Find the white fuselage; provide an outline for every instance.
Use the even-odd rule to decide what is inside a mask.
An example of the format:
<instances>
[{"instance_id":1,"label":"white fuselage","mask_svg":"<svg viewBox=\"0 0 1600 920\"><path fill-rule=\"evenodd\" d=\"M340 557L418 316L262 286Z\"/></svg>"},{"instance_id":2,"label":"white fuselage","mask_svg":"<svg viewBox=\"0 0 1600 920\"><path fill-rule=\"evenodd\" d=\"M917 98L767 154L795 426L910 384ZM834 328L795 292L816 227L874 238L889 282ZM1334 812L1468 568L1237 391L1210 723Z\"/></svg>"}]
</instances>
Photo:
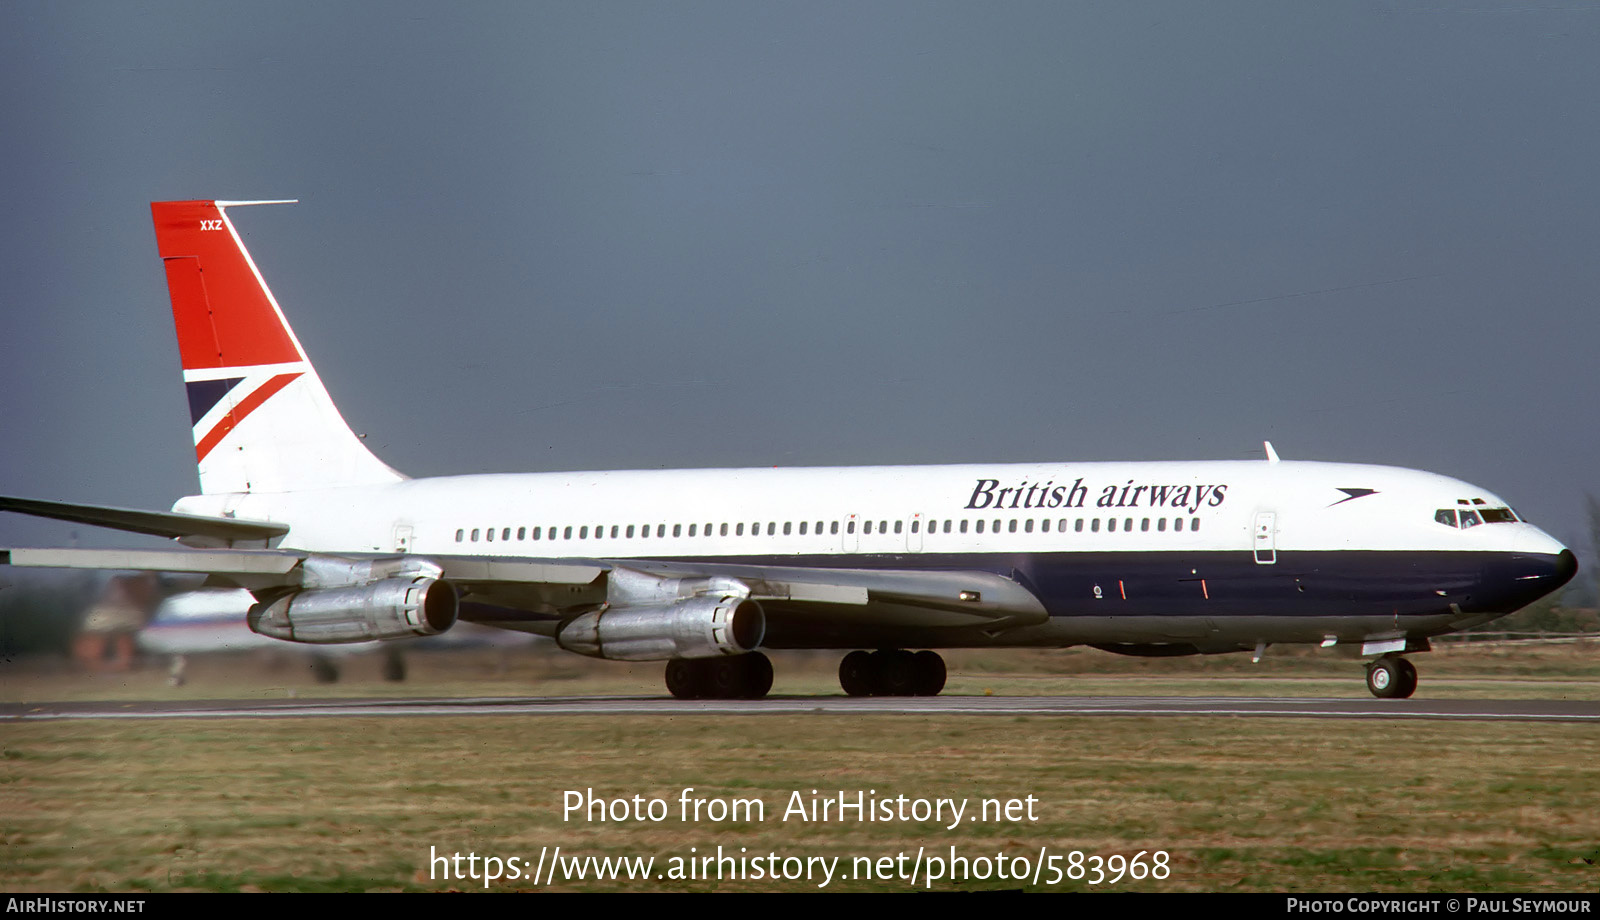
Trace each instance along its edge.
<instances>
[{"instance_id":1,"label":"white fuselage","mask_svg":"<svg viewBox=\"0 0 1600 920\"><path fill-rule=\"evenodd\" d=\"M446 477L297 493L200 496L182 500L175 510L288 524L280 547L322 553L599 561L663 572L724 571L737 566L852 570L987 571L1012 579L1032 592L1050 615L1046 624L1001 632L920 630L906 636L830 625L824 631L774 622L770 645L870 646L890 642L936 647L967 645L1147 644L1153 637L1218 652L1270 642L1358 641L1377 635L1431 635L1486 621L1524 605L1562 583L1559 542L1519 519L1495 495L1458 480L1415 470L1354 464L1258 461L1022 464L897 467L584 472ZM1456 509L1480 519L1496 522L1458 527ZM496 623L540 632L540 625Z\"/></svg>"},{"instance_id":2,"label":"white fuselage","mask_svg":"<svg viewBox=\"0 0 1600 920\"><path fill-rule=\"evenodd\" d=\"M1335 463L1257 462L1171 462L679 470L470 475L410 480L396 484L293 493L195 496L179 501L173 510L289 524L283 547L319 552L461 554L541 558L728 557L1026 553L1247 552L1254 549L1256 516L1272 513L1271 548L1282 551L1561 552L1561 544L1531 525L1519 522L1460 529L1438 524L1435 509L1505 507L1504 501L1475 486L1443 476L1400 468ZM1372 494L1350 499L1340 488L1372 489Z\"/></svg>"}]
</instances>

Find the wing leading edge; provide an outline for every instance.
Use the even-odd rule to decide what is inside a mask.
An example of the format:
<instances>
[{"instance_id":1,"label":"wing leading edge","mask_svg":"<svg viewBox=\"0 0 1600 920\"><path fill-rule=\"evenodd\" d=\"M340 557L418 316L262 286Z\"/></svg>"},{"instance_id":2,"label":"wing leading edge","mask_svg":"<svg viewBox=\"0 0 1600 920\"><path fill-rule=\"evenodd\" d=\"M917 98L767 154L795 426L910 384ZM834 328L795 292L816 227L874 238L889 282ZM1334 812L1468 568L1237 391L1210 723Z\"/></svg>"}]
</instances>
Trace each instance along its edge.
<instances>
[{"instance_id":1,"label":"wing leading edge","mask_svg":"<svg viewBox=\"0 0 1600 920\"><path fill-rule=\"evenodd\" d=\"M0 510L65 521L95 525L123 531L173 538L200 538L226 545L238 542L262 542L285 535L289 530L288 525L172 512L163 512L0 496Z\"/></svg>"}]
</instances>

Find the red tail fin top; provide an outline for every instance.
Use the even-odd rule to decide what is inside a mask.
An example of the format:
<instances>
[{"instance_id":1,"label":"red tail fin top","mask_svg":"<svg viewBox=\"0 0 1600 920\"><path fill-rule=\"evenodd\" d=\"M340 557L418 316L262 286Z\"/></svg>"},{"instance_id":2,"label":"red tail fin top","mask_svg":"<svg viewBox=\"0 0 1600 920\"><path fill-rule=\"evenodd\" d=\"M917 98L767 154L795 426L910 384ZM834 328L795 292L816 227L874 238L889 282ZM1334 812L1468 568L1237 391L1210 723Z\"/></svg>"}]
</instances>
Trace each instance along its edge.
<instances>
[{"instance_id":1,"label":"red tail fin top","mask_svg":"<svg viewBox=\"0 0 1600 920\"><path fill-rule=\"evenodd\" d=\"M232 225L217 202L204 200L151 203L158 244L168 280L183 368L189 370L296 362L304 359L265 284L251 262Z\"/></svg>"},{"instance_id":2,"label":"red tail fin top","mask_svg":"<svg viewBox=\"0 0 1600 920\"><path fill-rule=\"evenodd\" d=\"M196 200L152 203L152 215L170 292L192 425L201 489L204 494L293 491L390 484L404 479L370 453L343 420L247 251L228 213L233 207L270 202Z\"/></svg>"}]
</instances>

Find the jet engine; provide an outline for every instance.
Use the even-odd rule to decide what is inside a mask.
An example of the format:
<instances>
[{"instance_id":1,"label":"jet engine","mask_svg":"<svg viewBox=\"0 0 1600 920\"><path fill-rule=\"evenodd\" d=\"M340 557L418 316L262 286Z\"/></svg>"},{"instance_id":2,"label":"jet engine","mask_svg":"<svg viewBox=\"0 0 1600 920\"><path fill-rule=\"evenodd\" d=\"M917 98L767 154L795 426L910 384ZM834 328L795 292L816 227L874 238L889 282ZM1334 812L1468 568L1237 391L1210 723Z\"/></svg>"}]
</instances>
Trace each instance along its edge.
<instances>
[{"instance_id":1,"label":"jet engine","mask_svg":"<svg viewBox=\"0 0 1600 920\"><path fill-rule=\"evenodd\" d=\"M420 575L391 577L363 585L308 589L264 598L250 608L247 621L253 631L273 638L303 643L332 644L435 635L449 629L457 620L458 604L456 591L446 580Z\"/></svg>"},{"instance_id":2,"label":"jet engine","mask_svg":"<svg viewBox=\"0 0 1600 920\"><path fill-rule=\"evenodd\" d=\"M715 594L690 597L667 605L615 606L580 615L562 626L555 639L566 650L593 657L626 660L656 660L682 658L705 658L743 654L761 645L765 631L764 613L757 602L734 594Z\"/></svg>"}]
</instances>

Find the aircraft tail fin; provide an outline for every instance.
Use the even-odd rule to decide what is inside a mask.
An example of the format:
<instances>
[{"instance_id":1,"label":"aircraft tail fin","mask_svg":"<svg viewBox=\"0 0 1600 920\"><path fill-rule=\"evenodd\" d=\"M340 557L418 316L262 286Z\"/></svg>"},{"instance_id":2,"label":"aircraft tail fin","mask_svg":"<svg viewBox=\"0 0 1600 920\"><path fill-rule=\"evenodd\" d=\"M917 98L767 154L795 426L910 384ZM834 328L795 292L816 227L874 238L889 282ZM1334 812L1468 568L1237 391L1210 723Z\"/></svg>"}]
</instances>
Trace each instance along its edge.
<instances>
[{"instance_id":1,"label":"aircraft tail fin","mask_svg":"<svg viewBox=\"0 0 1600 920\"><path fill-rule=\"evenodd\" d=\"M190 409L202 493L277 492L396 482L405 479L370 453L344 421L300 345L227 214L228 207L287 202L199 200L151 203L154 225L168 283Z\"/></svg>"}]
</instances>

